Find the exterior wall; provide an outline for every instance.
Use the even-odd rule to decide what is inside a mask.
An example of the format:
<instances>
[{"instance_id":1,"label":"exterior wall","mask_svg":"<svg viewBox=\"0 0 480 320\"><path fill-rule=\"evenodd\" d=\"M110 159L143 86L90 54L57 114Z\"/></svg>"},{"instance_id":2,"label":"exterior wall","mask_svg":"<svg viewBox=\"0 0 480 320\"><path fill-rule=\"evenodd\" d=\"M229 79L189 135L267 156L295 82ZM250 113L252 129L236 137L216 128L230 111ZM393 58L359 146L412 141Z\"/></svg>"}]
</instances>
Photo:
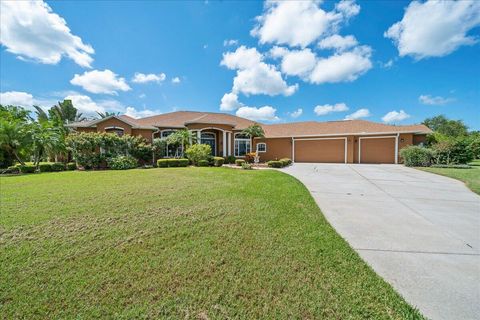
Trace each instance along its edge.
<instances>
[{"instance_id":1,"label":"exterior wall","mask_svg":"<svg viewBox=\"0 0 480 320\"><path fill-rule=\"evenodd\" d=\"M97 132L105 132L105 128L110 127L116 127L123 128L124 130L124 134L132 134L132 130L131 126L126 123L115 118L111 118L109 119L99 123L97 123Z\"/></svg>"},{"instance_id":2,"label":"exterior wall","mask_svg":"<svg viewBox=\"0 0 480 320\"><path fill-rule=\"evenodd\" d=\"M398 163L402 163L403 161L400 156L400 150L405 147L414 144L413 139L413 137L414 135L410 133L406 134L401 134L399 135L398 146Z\"/></svg>"},{"instance_id":3,"label":"exterior wall","mask_svg":"<svg viewBox=\"0 0 480 320\"><path fill-rule=\"evenodd\" d=\"M150 143L152 142L152 136L153 130L145 129L132 129L131 131L131 135L136 136L141 136L144 138Z\"/></svg>"},{"instance_id":4,"label":"exterior wall","mask_svg":"<svg viewBox=\"0 0 480 320\"><path fill-rule=\"evenodd\" d=\"M75 131L80 132L97 132L97 129L96 128L86 127L79 127L75 129Z\"/></svg>"},{"instance_id":5,"label":"exterior wall","mask_svg":"<svg viewBox=\"0 0 480 320\"><path fill-rule=\"evenodd\" d=\"M416 135L413 135L413 144L416 145L422 144L426 142L426 135L424 134L420 134Z\"/></svg>"},{"instance_id":6,"label":"exterior wall","mask_svg":"<svg viewBox=\"0 0 480 320\"><path fill-rule=\"evenodd\" d=\"M232 131L233 129L233 127L229 125L215 124L210 124L194 123L196 124L191 124L187 125L187 128L190 130L195 130L207 128L216 128L221 129L227 131Z\"/></svg>"},{"instance_id":7,"label":"exterior wall","mask_svg":"<svg viewBox=\"0 0 480 320\"><path fill-rule=\"evenodd\" d=\"M252 151L256 151L256 145L259 143L266 143L266 152L262 152L258 154L260 157L260 162L264 162L272 160L277 160L283 158L288 158L292 159L292 138L260 138L258 139L253 139Z\"/></svg>"}]
</instances>

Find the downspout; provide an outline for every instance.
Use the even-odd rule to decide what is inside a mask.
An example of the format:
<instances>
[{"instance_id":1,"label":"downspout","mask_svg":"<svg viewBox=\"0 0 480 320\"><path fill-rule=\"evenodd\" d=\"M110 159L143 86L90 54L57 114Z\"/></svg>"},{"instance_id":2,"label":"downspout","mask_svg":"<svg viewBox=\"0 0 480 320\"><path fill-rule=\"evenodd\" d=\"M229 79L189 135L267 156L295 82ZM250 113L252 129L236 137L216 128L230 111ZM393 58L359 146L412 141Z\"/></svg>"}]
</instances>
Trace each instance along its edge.
<instances>
[{"instance_id":1,"label":"downspout","mask_svg":"<svg viewBox=\"0 0 480 320\"><path fill-rule=\"evenodd\" d=\"M398 164L398 145L400 132L399 134L398 132L395 138L395 164Z\"/></svg>"},{"instance_id":2,"label":"downspout","mask_svg":"<svg viewBox=\"0 0 480 320\"><path fill-rule=\"evenodd\" d=\"M296 162L295 161L295 141L293 136L292 138L292 163Z\"/></svg>"}]
</instances>

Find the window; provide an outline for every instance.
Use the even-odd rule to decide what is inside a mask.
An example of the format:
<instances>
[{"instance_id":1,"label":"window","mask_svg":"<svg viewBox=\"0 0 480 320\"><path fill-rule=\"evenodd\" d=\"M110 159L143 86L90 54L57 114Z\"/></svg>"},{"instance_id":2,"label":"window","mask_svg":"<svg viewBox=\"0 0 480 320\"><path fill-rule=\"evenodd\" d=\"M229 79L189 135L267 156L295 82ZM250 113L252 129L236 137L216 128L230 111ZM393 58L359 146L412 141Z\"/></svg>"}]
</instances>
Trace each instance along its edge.
<instances>
[{"instance_id":1,"label":"window","mask_svg":"<svg viewBox=\"0 0 480 320\"><path fill-rule=\"evenodd\" d=\"M165 130L161 132L161 138L165 138L172 134L173 132L174 134L174 130Z\"/></svg>"},{"instance_id":2,"label":"window","mask_svg":"<svg viewBox=\"0 0 480 320\"><path fill-rule=\"evenodd\" d=\"M258 143L257 146L257 152L261 153L262 152L266 152L266 143Z\"/></svg>"},{"instance_id":3,"label":"window","mask_svg":"<svg viewBox=\"0 0 480 320\"><path fill-rule=\"evenodd\" d=\"M107 127L109 128L105 128L105 132L108 133L113 133L119 136L120 137L124 135L124 129L119 127Z\"/></svg>"},{"instance_id":4,"label":"window","mask_svg":"<svg viewBox=\"0 0 480 320\"><path fill-rule=\"evenodd\" d=\"M251 142L249 137L245 135L241 134L235 134L234 145L234 156L237 157L242 157L244 156L251 151Z\"/></svg>"},{"instance_id":5,"label":"window","mask_svg":"<svg viewBox=\"0 0 480 320\"><path fill-rule=\"evenodd\" d=\"M205 144L210 145L211 149L212 155L215 155L216 153L216 137L214 133L208 132L202 132L201 135L201 144Z\"/></svg>"}]
</instances>

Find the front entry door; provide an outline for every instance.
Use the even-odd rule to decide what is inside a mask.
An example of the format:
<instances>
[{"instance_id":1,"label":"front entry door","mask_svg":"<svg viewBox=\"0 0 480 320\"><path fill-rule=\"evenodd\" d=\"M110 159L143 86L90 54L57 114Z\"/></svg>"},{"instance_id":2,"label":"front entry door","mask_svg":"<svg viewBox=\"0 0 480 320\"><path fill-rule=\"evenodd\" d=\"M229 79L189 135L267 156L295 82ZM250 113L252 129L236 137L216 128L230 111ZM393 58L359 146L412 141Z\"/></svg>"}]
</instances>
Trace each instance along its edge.
<instances>
[{"instance_id":1,"label":"front entry door","mask_svg":"<svg viewBox=\"0 0 480 320\"><path fill-rule=\"evenodd\" d=\"M205 144L210 145L212 151L212 155L216 155L216 142L215 135L216 134L207 132L201 134L201 144Z\"/></svg>"}]
</instances>

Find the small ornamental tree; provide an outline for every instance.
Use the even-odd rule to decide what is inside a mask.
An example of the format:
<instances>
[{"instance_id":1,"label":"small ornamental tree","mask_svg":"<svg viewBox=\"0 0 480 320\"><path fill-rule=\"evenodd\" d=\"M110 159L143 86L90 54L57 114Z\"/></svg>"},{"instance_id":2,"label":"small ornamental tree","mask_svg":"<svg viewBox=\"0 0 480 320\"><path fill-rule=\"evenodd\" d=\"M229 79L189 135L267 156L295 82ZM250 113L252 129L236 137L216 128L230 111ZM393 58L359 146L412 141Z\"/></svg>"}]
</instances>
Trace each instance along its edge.
<instances>
[{"instance_id":1,"label":"small ornamental tree","mask_svg":"<svg viewBox=\"0 0 480 320\"><path fill-rule=\"evenodd\" d=\"M208 160L208 159L211 154L211 149L210 145L204 144L196 144L191 146L187 149L185 153L187 157L193 164L198 165L200 160Z\"/></svg>"}]
</instances>

